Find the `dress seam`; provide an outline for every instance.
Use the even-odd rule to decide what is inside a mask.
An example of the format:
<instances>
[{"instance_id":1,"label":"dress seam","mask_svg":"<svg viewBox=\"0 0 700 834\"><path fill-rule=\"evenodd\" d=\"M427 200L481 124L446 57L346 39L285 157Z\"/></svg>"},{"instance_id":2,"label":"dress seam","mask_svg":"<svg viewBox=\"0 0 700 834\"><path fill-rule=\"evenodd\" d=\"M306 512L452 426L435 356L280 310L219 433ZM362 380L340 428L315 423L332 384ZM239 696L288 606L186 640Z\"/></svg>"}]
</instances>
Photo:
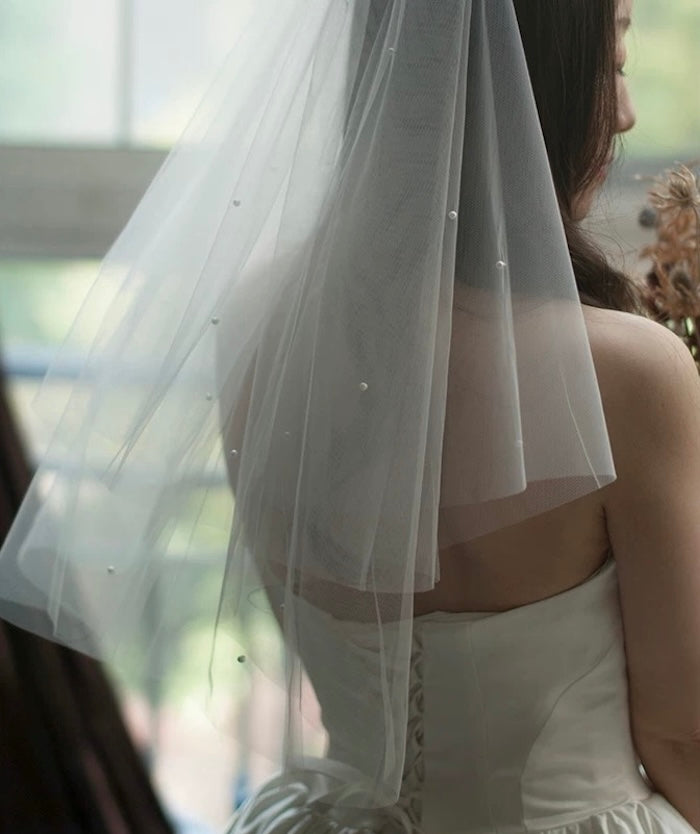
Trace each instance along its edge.
<instances>
[{"instance_id":1,"label":"dress seam","mask_svg":"<svg viewBox=\"0 0 700 834\"><path fill-rule=\"evenodd\" d=\"M519 783L521 802L523 809L521 821L524 828L528 829L528 821L525 815L524 803L522 803L522 799L524 787L523 784L533 755L538 742L544 732L549 724L558 705L568 692L576 686L604 661L607 656L614 650L617 644L614 639L607 648L602 651L595 659L588 668L567 685L559 694L552 704L541 726L532 742L520 776ZM562 826L553 826L554 829Z\"/></svg>"},{"instance_id":2,"label":"dress seam","mask_svg":"<svg viewBox=\"0 0 700 834\"><path fill-rule=\"evenodd\" d=\"M484 699L481 684L478 665L476 659L472 637L473 633L472 628L468 628L467 633L469 645L469 656L474 678L475 685L478 696L484 735L484 759L490 764L491 756L490 752L491 750L488 713L484 705ZM486 793L486 798L490 823L495 834L500 834L500 828L494 819L492 811L491 790L487 779L485 783ZM522 801L521 804L521 824L524 824L522 809Z\"/></svg>"}]
</instances>

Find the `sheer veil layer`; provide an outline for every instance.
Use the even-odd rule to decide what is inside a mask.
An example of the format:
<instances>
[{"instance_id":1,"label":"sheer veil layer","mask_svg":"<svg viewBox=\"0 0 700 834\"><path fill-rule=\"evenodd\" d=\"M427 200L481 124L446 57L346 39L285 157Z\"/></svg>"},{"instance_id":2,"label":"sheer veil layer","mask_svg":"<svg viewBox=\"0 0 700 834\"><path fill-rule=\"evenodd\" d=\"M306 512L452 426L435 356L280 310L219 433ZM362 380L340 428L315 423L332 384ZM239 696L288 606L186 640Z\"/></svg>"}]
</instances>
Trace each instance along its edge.
<instances>
[{"instance_id":1,"label":"sheer veil layer","mask_svg":"<svg viewBox=\"0 0 700 834\"><path fill-rule=\"evenodd\" d=\"M274 678L287 717L283 742L252 742L286 767L318 773L317 800L363 807L388 806L398 797L404 762L414 593L435 586L439 551L584 495L614 478L601 404L569 257L511 0L260 0L215 84L106 259L74 329L93 336L78 378L68 391L57 385L61 364L75 349L70 337L44 383L36 406L53 436L20 515L0 555L0 616L114 663L129 662L137 635L146 635L145 664L157 674L164 642L195 601L211 625L212 651L202 658L202 676L254 696L257 680ZM312 660L332 646L348 655L344 671L319 694ZM346 757L338 740L323 737L332 713L353 733L361 756ZM346 642L347 623L358 624L365 649ZM308 609L326 625L309 629Z\"/></svg>"}]
</instances>

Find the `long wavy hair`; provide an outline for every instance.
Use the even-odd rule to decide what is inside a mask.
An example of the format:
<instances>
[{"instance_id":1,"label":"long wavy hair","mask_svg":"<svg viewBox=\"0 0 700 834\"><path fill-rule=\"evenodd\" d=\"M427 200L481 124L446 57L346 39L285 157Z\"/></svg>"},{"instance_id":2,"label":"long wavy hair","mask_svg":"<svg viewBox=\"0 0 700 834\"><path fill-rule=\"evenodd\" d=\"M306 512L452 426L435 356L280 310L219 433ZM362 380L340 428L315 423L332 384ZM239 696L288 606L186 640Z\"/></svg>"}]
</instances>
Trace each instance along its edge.
<instances>
[{"instance_id":1,"label":"long wavy hair","mask_svg":"<svg viewBox=\"0 0 700 834\"><path fill-rule=\"evenodd\" d=\"M635 312L641 307L631 280L611 265L574 216L575 198L593 185L601 170L609 161L615 142L617 118L616 60L616 0L513 0L521 32L523 43L579 292L582 302L596 306Z\"/></svg>"}]
</instances>

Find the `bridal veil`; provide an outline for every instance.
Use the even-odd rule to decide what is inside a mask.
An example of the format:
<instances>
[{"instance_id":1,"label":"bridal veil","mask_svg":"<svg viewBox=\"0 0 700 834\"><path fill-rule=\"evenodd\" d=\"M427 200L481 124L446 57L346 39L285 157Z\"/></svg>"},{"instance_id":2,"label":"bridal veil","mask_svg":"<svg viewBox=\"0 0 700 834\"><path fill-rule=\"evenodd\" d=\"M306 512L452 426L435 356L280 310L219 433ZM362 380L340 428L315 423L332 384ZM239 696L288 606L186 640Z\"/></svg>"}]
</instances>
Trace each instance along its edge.
<instances>
[{"instance_id":1,"label":"bridal veil","mask_svg":"<svg viewBox=\"0 0 700 834\"><path fill-rule=\"evenodd\" d=\"M186 610L194 569L205 578L212 642L202 662L202 680L221 681L254 699L256 679L274 678L286 710L281 766L319 772L319 801L365 807L389 805L398 795L404 760L414 593L433 587L439 576L438 552L584 495L614 479L602 408L568 252L511 0L259 0L212 88L108 255L75 325L76 332L93 334L77 378L63 396L53 384L73 351L71 337L57 357L36 403L52 439L0 558L0 615L45 636L116 663L128 658L138 633L153 635L145 654ZM323 756L322 718L303 662L308 643L325 639L299 624L304 605L322 612L329 627L352 621L367 630L376 649L337 678L338 689L357 692L356 713L347 717L366 755L350 767ZM362 699L368 680L381 697Z\"/></svg>"}]
</instances>

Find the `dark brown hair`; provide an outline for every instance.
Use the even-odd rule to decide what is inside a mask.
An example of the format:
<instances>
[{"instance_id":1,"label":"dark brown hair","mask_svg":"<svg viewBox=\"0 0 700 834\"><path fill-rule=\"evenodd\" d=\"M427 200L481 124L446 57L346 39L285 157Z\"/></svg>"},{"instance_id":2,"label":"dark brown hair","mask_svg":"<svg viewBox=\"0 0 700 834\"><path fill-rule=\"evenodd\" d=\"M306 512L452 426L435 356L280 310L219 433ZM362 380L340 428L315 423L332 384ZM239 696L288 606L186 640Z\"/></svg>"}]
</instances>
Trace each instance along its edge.
<instances>
[{"instance_id":1,"label":"dark brown hair","mask_svg":"<svg viewBox=\"0 0 700 834\"><path fill-rule=\"evenodd\" d=\"M525 52L568 242L580 297L583 302L597 306L632 311L639 307L635 290L628 277L612 267L574 217L575 198L591 186L610 158L614 145L617 117L616 70L616 0L513 0L522 36Z\"/></svg>"}]
</instances>

